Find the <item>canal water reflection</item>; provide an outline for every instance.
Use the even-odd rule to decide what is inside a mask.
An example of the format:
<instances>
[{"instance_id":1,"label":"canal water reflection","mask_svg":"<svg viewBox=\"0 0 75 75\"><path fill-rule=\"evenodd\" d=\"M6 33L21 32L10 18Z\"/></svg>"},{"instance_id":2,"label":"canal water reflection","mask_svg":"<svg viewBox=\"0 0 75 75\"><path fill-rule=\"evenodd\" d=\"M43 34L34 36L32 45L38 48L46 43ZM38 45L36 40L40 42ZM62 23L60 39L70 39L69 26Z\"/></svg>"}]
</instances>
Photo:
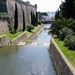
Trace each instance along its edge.
<instances>
[{"instance_id":1,"label":"canal water reflection","mask_svg":"<svg viewBox=\"0 0 75 75\"><path fill-rule=\"evenodd\" d=\"M0 49L0 75L56 75L55 68L54 70L53 64L47 49L49 48L46 46L38 45L40 46L33 46L27 45L25 46L8 46L1 48ZM50 42L49 39L50 41L50 36L46 33L49 31L45 31L43 30L38 36L35 40L34 38L33 41L37 41L40 45L40 42L37 40L42 39L43 41L44 42ZM40 35L41 33L42 35L42 36ZM46 34L45 36L43 35ZM46 36L47 35L49 36Z\"/></svg>"}]
</instances>

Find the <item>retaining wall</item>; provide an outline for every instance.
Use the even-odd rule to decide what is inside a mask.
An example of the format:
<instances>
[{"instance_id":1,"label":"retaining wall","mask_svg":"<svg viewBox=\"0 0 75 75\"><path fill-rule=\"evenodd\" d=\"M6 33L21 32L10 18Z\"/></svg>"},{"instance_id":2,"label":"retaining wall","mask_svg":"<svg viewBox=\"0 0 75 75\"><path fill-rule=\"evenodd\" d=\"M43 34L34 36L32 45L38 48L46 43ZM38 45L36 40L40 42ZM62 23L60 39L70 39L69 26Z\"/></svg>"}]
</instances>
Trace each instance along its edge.
<instances>
[{"instance_id":1,"label":"retaining wall","mask_svg":"<svg viewBox=\"0 0 75 75\"><path fill-rule=\"evenodd\" d=\"M0 37L0 47L4 46L5 45L10 45L10 42L7 36L5 35L1 36Z\"/></svg>"},{"instance_id":2,"label":"retaining wall","mask_svg":"<svg viewBox=\"0 0 75 75\"><path fill-rule=\"evenodd\" d=\"M17 5L18 15L18 29L23 29L23 9L24 11L25 23L26 25L31 24L31 12L35 12L33 13L36 14L37 6L35 5L28 4L25 2L21 0L0 0L0 13L7 13L10 17L12 21L13 27L14 25L14 20L15 16L14 18L15 12L15 3Z\"/></svg>"},{"instance_id":3,"label":"retaining wall","mask_svg":"<svg viewBox=\"0 0 75 75\"><path fill-rule=\"evenodd\" d=\"M0 33L1 33L9 31L7 19L0 19Z\"/></svg>"},{"instance_id":4,"label":"retaining wall","mask_svg":"<svg viewBox=\"0 0 75 75\"><path fill-rule=\"evenodd\" d=\"M11 43L13 45L14 44L15 45L19 44L20 40L21 42L29 39L33 37L37 34L38 34L38 32L42 30L43 26L42 24L37 30L28 37L27 36L25 32L17 37L18 38L13 39Z\"/></svg>"},{"instance_id":5,"label":"retaining wall","mask_svg":"<svg viewBox=\"0 0 75 75\"><path fill-rule=\"evenodd\" d=\"M43 25L42 25L34 32L33 33L33 34L27 37L27 40L36 36L36 34L37 36L39 32L43 29Z\"/></svg>"},{"instance_id":6,"label":"retaining wall","mask_svg":"<svg viewBox=\"0 0 75 75\"><path fill-rule=\"evenodd\" d=\"M68 60L62 52L54 41L52 37L50 47L49 46L49 51L51 55L51 57L54 63L54 65L57 71L58 75L75 75L75 69Z\"/></svg>"},{"instance_id":7,"label":"retaining wall","mask_svg":"<svg viewBox=\"0 0 75 75\"><path fill-rule=\"evenodd\" d=\"M23 33L14 39L13 39L11 43L12 45L16 45L19 44L20 40L21 42L24 41L27 37L25 32Z\"/></svg>"},{"instance_id":8,"label":"retaining wall","mask_svg":"<svg viewBox=\"0 0 75 75\"><path fill-rule=\"evenodd\" d=\"M6 1L7 11L9 15L12 19L13 24L14 26L14 21L15 7L15 2L17 4L18 14L18 29L23 29L23 11L21 10L24 10L25 23L26 25L31 24L31 11L35 13L33 14L36 14L36 9L37 9L35 5L34 6L30 4L28 4L25 2L21 0L8 0Z\"/></svg>"},{"instance_id":9,"label":"retaining wall","mask_svg":"<svg viewBox=\"0 0 75 75\"><path fill-rule=\"evenodd\" d=\"M20 43L18 42L21 42L31 38L35 36L36 34L37 36L39 31L40 32L42 30L43 26L42 24L35 32L28 37L27 36L25 32L21 34L17 37L11 41L9 41L8 37L6 35L0 36L0 48L1 46L10 45L16 45Z\"/></svg>"}]
</instances>

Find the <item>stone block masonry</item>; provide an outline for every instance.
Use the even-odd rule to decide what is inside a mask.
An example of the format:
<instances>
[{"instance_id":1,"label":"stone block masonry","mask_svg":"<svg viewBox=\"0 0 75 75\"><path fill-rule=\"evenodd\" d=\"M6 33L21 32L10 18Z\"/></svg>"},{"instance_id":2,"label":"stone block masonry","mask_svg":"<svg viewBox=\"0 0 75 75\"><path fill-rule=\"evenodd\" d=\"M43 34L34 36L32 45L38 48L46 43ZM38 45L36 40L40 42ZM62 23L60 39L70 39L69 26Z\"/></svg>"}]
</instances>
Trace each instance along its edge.
<instances>
[{"instance_id":1,"label":"stone block masonry","mask_svg":"<svg viewBox=\"0 0 75 75\"><path fill-rule=\"evenodd\" d=\"M7 19L0 19L0 33L1 33L9 31Z\"/></svg>"},{"instance_id":2,"label":"stone block masonry","mask_svg":"<svg viewBox=\"0 0 75 75\"><path fill-rule=\"evenodd\" d=\"M27 40L27 36L25 32L21 34L17 37L11 41L12 46L13 45L16 45L20 43L21 42L25 41L26 38Z\"/></svg>"},{"instance_id":3,"label":"stone block masonry","mask_svg":"<svg viewBox=\"0 0 75 75\"><path fill-rule=\"evenodd\" d=\"M68 60L62 52L54 41L52 37L50 47L49 46L49 51L51 55L54 65L57 71L58 75L75 75L75 69Z\"/></svg>"},{"instance_id":4,"label":"stone block masonry","mask_svg":"<svg viewBox=\"0 0 75 75\"><path fill-rule=\"evenodd\" d=\"M12 19L13 27L14 25L15 20L14 22L14 20L15 16L14 18L15 12L15 2L17 4L18 16L18 30L21 29L23 29L23 12L24 10L25 23L26 25L31 24L31 12L35 12L34 13L36 16L36 12L37 8L36 5L27 4L27 3L21 0L0 0L0 13L7 13L10 17Z\"/></svg>"},{"instance_id":5,"label":"stone block masonry","mask_svg":"<svg viewBox=\"0 0 75 75\"><path fill-rule=\"evenodd\" d=\"M12 19L13 24L14 26L14 21L15 7L15 2L17 4L18 14L18 29L23 29L23 11L21 10L24 10L25 21L26 25L31 24L31 11L35 13L33 14L36 14L36 8L37 10L36 6L30 5L32 4L27 4L27 3L21 0L7 0L6 3L7 8L7 12Z\"/></svg>"},{"instance_id":6,"label":"stone block masonry","mask_svg":"<svg viewBox=\"0 0 75 75\"><path fill-rule=\"evenodd\" d=\"M10 42L7 36L5 35L1 36L0 37L0 47L4 46L5 45L10 45Z\"/></svg>"}]
</instances>

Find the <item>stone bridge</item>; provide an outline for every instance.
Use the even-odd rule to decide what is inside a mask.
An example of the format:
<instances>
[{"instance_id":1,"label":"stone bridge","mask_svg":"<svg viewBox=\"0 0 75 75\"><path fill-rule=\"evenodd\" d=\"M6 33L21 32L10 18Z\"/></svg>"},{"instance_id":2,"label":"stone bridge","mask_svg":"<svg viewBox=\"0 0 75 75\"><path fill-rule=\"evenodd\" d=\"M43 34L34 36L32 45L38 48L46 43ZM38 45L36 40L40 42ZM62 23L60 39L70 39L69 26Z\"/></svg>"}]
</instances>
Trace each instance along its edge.
<instances>
[{"instance_id":1,"label":"stone bridge","mask_svg":"<svg viewBox=\"0 0 75 75\"><path fill-rule=\"evenodd\" d=\"M47 19L49 20L43 20L43 23L46 24L50 24L56 20Z\"/></svg>"}]
</instances>

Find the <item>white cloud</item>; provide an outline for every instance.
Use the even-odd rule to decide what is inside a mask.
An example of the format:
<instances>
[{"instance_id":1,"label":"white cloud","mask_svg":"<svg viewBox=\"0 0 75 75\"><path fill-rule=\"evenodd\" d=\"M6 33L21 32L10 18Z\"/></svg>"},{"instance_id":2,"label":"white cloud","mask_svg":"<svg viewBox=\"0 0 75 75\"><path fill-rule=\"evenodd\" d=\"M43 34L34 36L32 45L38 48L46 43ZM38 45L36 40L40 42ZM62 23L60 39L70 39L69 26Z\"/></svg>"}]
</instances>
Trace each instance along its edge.
<instances>
[{"instance_id":1,"label":"white cloud","mask_svg":"<svg viewBox=\"0 0 75 75\"><path fill-rule=\"evenodd\" d=\"M37 10L40 11L44 12L45 11L56 11L59 7L60 3L61 5L61 0L22 0L25 1L30 1L30 3L34 5L37 4Z\"/></svg>"}]
</instances>

